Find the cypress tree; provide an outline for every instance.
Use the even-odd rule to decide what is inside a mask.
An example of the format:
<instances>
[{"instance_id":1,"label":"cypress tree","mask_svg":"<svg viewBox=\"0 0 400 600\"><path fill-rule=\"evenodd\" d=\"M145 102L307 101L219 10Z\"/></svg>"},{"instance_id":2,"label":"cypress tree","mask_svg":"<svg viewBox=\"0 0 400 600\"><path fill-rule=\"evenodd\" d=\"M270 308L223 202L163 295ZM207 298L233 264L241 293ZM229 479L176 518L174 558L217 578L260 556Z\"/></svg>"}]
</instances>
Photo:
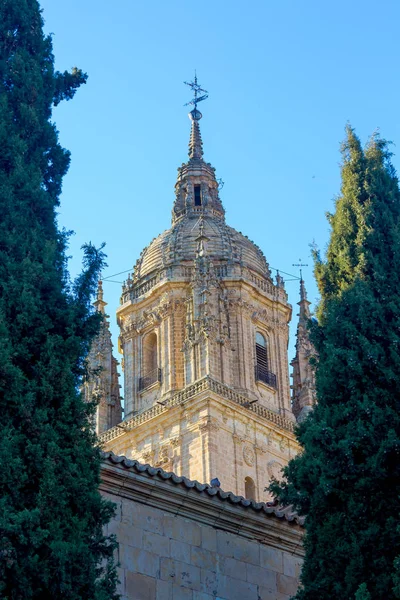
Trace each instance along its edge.
<instances>
[{"instance_id":1,"label":"cypress tree","mask_svg":"<svg viewBox=\"0 0 400 600\"><path fill-rule=\"evenodd\" d=\"M3 0L0 4L0 434L0 597L7 600L33 599L108 600L115 598L116 577L113 562L114 541L103 536L103 527L112 516L113 508L98 492L100 459L90 421L93 407L84 403L79 391L88 347L99 326L98 317L90 312L90 300L104 257L102 251L89 244L85 249L84 270L73 285L68 279L65 254L68 235L58 229L56 219L62 180L69 166L69 153L59 145L57 131L51 120L53 106L63 100L72 98L77 88L86 81L86 75L78 69L64 73L55 72L51 38L45 35L38 0Z\"/></svg>"},{"instance_id":2,"label":"cypress tree","mask_svg":"<svg viewBox=\"0 0 400 600\"><path fill-rule=\"evenodd\" d=\"M400 597L398 570L400 550L400 531L398 521L400 498L400 190L386 141L374 135L364 151L350 127L343 149L342 193L336 204L336 214L331 218L332 232L325 263L317 255L316 274L321 294L320 325L312 325L312 335L318 354L316 377L318 405L296 432L304 452L290 462L285 471L286 479L282 484L274 483L272 489L282 502L293 503L300 512L306 515L305 561L301 579L302 586L296 596L298 600L330 600L335 597L350 600L389 600Z\"/></svg>"}]
</instances>

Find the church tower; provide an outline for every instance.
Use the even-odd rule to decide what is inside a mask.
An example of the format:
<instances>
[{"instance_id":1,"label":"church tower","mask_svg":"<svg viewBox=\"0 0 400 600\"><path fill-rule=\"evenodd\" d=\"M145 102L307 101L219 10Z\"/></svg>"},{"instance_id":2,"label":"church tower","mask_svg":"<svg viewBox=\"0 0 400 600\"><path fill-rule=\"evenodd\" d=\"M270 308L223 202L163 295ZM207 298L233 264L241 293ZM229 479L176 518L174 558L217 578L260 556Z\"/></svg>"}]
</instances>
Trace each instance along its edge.
<instances>
[{"instance_id":1,"label":"church tower","mask_svg":"<svg viewBox=\"0 0 400 600\"><path fill-rule=\"evenodd\" d=\"M156 238L143 250L123 288L117 318L120 330L119 349L123 355L125 414L124 421L100 435L105 449L202 482L218 478L223 489L257 500L269 499L263 490L272 476L279 476L280 470L299 449L293 433L294 416L291 405L288 366L288 326L292 312L281 276L274 282L267 262L260 248L245 236L227 225L214 168L204 160L200 124L201 115L195 94L194 108L189 114L191 125L188 161L178 169L171 228Z\"/></svg>"}]
</instances>

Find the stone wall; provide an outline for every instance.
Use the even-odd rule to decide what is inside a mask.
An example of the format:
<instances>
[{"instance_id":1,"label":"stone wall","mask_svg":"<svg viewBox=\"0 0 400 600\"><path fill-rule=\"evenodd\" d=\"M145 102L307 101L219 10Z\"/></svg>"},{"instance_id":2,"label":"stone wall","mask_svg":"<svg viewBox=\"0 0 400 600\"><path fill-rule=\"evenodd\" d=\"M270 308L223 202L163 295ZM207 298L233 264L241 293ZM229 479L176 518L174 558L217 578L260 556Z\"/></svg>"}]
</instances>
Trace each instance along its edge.
<instances>
[{"instance_id":1,"label":"stone wall","mask_svg":"<svg viewBox=\"0 0 400 600\"><path fill-rule=\"evenodd\" d=\"M245 495L245 479L250 476L255 484L255 493L251 498L257 501L267 501L271 497L264 491L272 477L279 478L283 466L298 453L300 448L292 431L293 427L291 422L256 403L248 406L246 397L217 382L205 378L175 395L167 402L142 413L102 435L105 450L150 464L199 481L210 481L217 476L223 489L232 490L237 495Z\"/></svg>"},{"instance_id":2,"label":"stone wall","mask_svg":"<svg viewBox=\"0 0 400 600\"><path fill-rule=\"evenodd\" d=\"M289 511L251 502L209 486L199 484L154 468L106 453L102 471L102 493L116 504L116 514L107 531L116 535L119 543L118 558L119 562L120 592L124 600L288 600L296 592L303 553L301 520Z\"/></svg>"}]
</instances>

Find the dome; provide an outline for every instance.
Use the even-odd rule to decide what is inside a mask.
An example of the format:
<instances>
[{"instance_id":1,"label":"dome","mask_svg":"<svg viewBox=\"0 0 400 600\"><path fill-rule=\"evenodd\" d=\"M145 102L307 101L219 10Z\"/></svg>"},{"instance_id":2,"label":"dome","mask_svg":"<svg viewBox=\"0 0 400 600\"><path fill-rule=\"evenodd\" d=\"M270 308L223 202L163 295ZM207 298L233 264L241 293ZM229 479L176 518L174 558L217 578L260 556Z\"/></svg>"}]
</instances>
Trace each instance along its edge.
<instances>
[{"instance_id":1,"label":"dome","mask_svg":"<svg viewBox=\"0 0 400 600\"><path fill-rule=\"evenodd\" d=\"M216 178L215 169L203 159L203 146L199 124L200 113L193 115L191 111L191 131L189 143L189 160L178 168L178 175L175 187L175 200L172 212L172 227L154 239L142 252L134 268L133 281L129 278L128 287L141 288L142 284L158 275L162 277L190 277L190 267L193 265L201 244L202 251L218 269L220 277L234 275L241 277L243 267L251 271L250 277L271 281L269 268L261 249L241 233L225 224L225 211L219 196L220 183ZM181 267L189 267L187 271Z\"/></svg>"},{"instance_id":2,"label":"dome","mask_svg":"<svg viewBox=\"0 0 400 600\"><path fill-rule=\"evenodd\" d=\"M216 264L239 264L250 269L263 277L270 277L269 267L261 250L243 234L230 227L222 220L209 215L186 216L156 238L145 248L135 266L134 273L134 280L146 279L158 271L170 266L192 263L196 256L199 235L203 235L205 251L208 257Z\"/></svg>"}]
</instances>

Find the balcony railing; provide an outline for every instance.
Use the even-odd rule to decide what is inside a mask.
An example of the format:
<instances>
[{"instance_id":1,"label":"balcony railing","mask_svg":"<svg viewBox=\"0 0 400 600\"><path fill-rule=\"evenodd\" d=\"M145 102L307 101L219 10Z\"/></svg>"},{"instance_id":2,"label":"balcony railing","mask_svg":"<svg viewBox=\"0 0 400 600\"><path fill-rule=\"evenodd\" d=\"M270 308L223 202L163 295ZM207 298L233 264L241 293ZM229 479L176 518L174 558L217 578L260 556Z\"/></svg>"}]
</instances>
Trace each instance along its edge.
<instances>
[{"instance_id":1,"label":"balcony railing","mask_svg":"<svg viewBox=\"0 0 400 600\"><path fill-rule=\"evenodd\" d=\"M276 389L277 387L277 379L275 374L267 370L263 367L259 365L255 365L255 377L256 381L260 381Z\"/></svg>"},{"instance_id":2,"label":"balcony railing","mask_svg":"<svg viewBox=\"0 0 400 600\"><path fill-rule=\"evenodd\" d=\"M160 368L158 368L151 371L144 376L139 378L139 391L142 391L149 387L158 382L161 383L162 379L162 372Z\"/></svg>"}]
</instances>

